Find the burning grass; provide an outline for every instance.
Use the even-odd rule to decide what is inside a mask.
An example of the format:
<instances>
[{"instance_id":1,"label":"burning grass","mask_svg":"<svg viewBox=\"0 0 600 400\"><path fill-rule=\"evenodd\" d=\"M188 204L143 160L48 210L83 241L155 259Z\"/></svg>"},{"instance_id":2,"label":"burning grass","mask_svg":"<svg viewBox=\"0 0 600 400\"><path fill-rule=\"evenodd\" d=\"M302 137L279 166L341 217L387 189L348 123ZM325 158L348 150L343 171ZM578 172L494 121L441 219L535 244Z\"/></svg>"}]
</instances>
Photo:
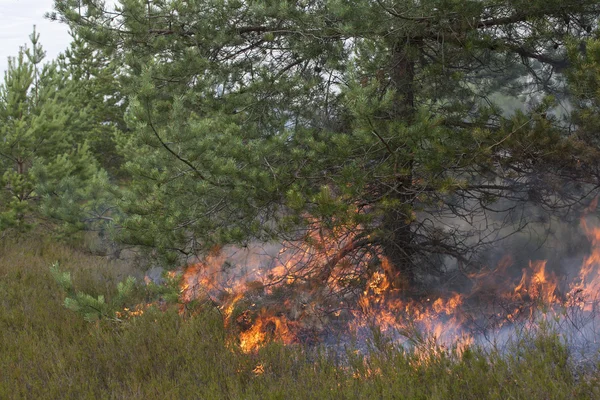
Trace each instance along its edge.
<instances>
[{"instance_id":1,"label":"burning grass","mask_svg":"<svg viewBox=\"0 0 600 400\"><path fill-rule=\"evenodd\" d=\"M76 288L95 294L107 293L107 301L117 293L118 266L58 245L33 241L25 243L2 243L0 250L0 398L173 398L242 399L403 398L411 399L488 398L599 398L600 384L596 367L579 372L572 351L550 325L541 325L537 331L525 331L503 351L468 346L462 349L441 346L425 338L411 349L400 346L375 327L367 349L356 348L350 341L343 346L304 346L265 341L256 351L245 353L242 347L231 345L228 327L220 309L207 304L200 305L182 317L177 307L149 306L140 315L117 322L107 319L89 323L63 306L63 294L50 275L48 266L59 259L62 268L71 271ZM277 322L268 322L259 329L277 336ZM435 303L439 311L453 302ZM252 303L251 297L234 301ZM238 313L239 325L247 317ZM258 324L248 321L249 331ZM232 305L236 296L232 293L228 299Z\"/></svg>"},{"instance_id":2,"label":"burning grass","mask_svg":"<svg viewBox=\"0 0 600 400\"><path fill-rule=\"evenodd\" d=\"M600 228L590 225L584 216L580 224L591 245L591 252L583 260L580 266L571 266L558 272L548 267L546 260L532 260L524 265L517 265L508 254L497 265L467 274L463 273L460 288L434 287L419 291L399 288L392 283L389 263L376 248L349 252L357 238L351 229L319 229L309 232L306 241L287 243L277 249L256 244L245 248L227 247L214 252L199 262L183 269L180 300L209 299L223 315L224 323L230 333L230 345L251 353L273 340L286 344L296 343L332 345L356 340L359 347L363 349L372 338L372 326L382 332L397 345L421 350L421 344L428 343L462 351L473 344L490 348L507 347L520 332L534 332L543 324L549 324L571 348L596 352L600 349L598 321L600 282Z\"/></svg>"}]
</instances>

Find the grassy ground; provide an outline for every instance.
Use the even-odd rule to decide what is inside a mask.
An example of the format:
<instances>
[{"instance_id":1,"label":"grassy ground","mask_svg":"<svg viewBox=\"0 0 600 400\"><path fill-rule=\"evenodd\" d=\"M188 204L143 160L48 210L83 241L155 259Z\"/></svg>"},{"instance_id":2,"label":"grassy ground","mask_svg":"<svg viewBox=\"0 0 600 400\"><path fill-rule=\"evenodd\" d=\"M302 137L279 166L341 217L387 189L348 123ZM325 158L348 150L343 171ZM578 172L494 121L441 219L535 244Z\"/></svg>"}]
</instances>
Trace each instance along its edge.
<instances>
[{"instance_id":1,"label":"grassy ground","mask_svg":"<svg viewBox=\"0 0 600 400\"><path fill-rule=\"evenodd\" d=\"M0 399L26 398L37 399L296 399L581 399L600 398L600 382L596 373L574 374L568 353L554 335L543 336L506 354L486 354L476 350L468 351L461 357L433 355L419 358L383 344L366 359L349 350L341 366L321 351L309 351L272 344L256 354L246 355L227 346L226 334L219 314L209 309L183 320L174 308L164 312L152 308L142 316L120 323L108 321L89 323L63 306L64 295L50 276L49 265L58 260L63 270L70 271L77 289L93 294L114 294L116 282L135 271L123 264L110 264L102 258L86 255L62 245L32 239L24 243L0 243Z\"/></svg>"}]
</instances>

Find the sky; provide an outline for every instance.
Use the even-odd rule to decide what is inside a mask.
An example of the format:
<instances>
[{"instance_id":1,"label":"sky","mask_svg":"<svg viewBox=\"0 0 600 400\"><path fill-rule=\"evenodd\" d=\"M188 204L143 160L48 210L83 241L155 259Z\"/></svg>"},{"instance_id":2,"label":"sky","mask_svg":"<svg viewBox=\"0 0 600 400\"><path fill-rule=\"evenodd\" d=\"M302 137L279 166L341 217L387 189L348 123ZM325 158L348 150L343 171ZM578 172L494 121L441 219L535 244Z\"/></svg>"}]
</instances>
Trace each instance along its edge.
<instances>
[{"instance_id":1,"label":"sky","mask_svg":"<svg viewBox=\"0 0 600 400\"><path fill-rule=\"evenodd\" d=\"M47 60L53 59L69 46L70 38L66 25L44 19L44 13L52 10L53 0L0 0L0 62L1 80L8 65L7 58L18 54L19 47L29 42L29 37L35 24L37 30L40 34L40 41L47 54Z\"/></svg>"}]
</instances>

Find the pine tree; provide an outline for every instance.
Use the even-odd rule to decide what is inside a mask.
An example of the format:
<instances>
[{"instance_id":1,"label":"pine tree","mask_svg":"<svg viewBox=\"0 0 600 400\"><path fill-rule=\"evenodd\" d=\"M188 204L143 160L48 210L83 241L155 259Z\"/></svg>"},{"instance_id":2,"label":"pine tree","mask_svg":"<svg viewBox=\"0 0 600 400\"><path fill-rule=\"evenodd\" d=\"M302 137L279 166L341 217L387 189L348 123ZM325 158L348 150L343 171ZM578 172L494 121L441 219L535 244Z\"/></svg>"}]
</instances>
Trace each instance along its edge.
<instances>
[{"instance_id":1,"label":"pine tree","mask_svg":"<svg viewBox=\"0 0 600 400\"><path fill-rule=\"evenodd\" d=\"M72 35L72 40L68 49L59 56L58 63L63 74L67 74L70 94L70 100L86 111L87 117L79 129L85 133L85 138L94 157L99 161L101 166L115 176L122 176L120 168L123 160L116 150L115 137L125 131L126 127L123 118L127 103L121 92L118 80L119 74L119 69L116 63L86 43L76 35Z\"/></svg>"},{"instance_id":2,"label":"pine tree","mask_svg":"<svg viewBox=\"0 0 600 400\"><path fill-rule=\"evenodd\" d=\"M506 226L511 233L527 224L527 205L535 204L550 212L576 204L582 197L566 183L579 173L568 131L549 113L561 83L551 78L569 67L566 46L595 34L593 28L600 11L598 1L431 1L413 2L393 0L361 1L151 1L123 0L115 13L90 1L56 0L57 17L67 22L89 43L96 43L127 67L126 90L131 99L126 120L133 133L119 138L119 147L133 180L123 204L128 217L123 223L127 240L168 252L192 253L205 250L216 244L261 237L281 237L314 227L353 227L352 240L319 269L319 279L328 280L344 258L382 252L392 263L386 272L396 287L443 269L442 257L452 257L466 269L477 249L492 244ZM492 100L490 93L521 93L524 88L538 90L538 102L508 117Z\"/></svg>"},{"instance_id":3,"label":"pine tree","mask_svg":"<svg viewBox=\"0 0 600 400\"><path fill-rule=\"evenodd\" d=\"M83 228L87 219L94 217L95 211L102 206L106 198L107 178L106 173L99 169L80 127L85 126L88 116L70 95L68 82L56 63L44 63L45 53L39 41L39 34L34 30L30 36L31 47L22 47L17 56L9 59L9 65L0 89L0 168L2 191L0 195L0 230L11 228L26 230L43 220L47 226L59 226L70 230Z\"/></svg>"}]
</instances>

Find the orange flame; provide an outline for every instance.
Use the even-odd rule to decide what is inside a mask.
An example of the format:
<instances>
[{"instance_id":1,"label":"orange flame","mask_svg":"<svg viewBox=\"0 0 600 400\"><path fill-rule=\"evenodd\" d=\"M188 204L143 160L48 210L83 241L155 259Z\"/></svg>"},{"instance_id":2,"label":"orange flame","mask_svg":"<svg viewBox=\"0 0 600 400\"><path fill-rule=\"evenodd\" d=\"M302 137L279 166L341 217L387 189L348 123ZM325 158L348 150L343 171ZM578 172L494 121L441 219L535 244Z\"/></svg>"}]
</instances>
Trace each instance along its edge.
<instances>
[{"instance_id":1,"label":"orange flame","mask_svg":"<svg viewBox=\"0 0 600 400\"><path fill-rule=\"evenodd\" d=\"M261 313L255 322L249 330L240 333L239 339L241 351L248 353L256 350L269 341L276 340L283 342L285 344L290 344L294 342L294 338L289 327L290 322L283 316L279 317L271 316Z\"/></svg>"},{"instance_id":2,"label":"orange flame","mask_svg":"<svg viewBox=\"0 0 600 400\"><path fill-rule=\"evenodd\" d=\"M328 229L320 227L308 233L305 242L291 242L281 246L269 245L267 251L253 244L245 248L226 247L210 254L200 262L187 267L182 275L181 298L185 303L201 296L209 296L222 312L226 326L240 333L236 340L243 352L253 352L272 339L287 344L299 342L298 333L305 328L320 328L331 318L343 319L355 331L374 324L383 332L392 333L429 348L442 342L452 343L459 355L474 342L471 326L480 317L493 329L535 317L542 304L552 310L562 307L573 307L590 312L600 292L600 228L591 228L583 217L581 225L592 245L592 252L585 259L577 276L573 281L560 280L544 260L530 261L516 278L512 259L507 255L494 267L468 276L472 289L464 294L449 290L425 297L414 295L410 297L398 288L398 282L402 283L402 277L394 276L390 283L390 261L375 250L358 254L347 251L355 239L357 229L342 228ZM487 315L473 316L472 308L480 312L480 304L485 304ZM358 282L363 284L361 291L348 290ZM284 301L280 293L286 293ZM339 308L328 311L334 305Z\"/></svg>"}]
</instances>

